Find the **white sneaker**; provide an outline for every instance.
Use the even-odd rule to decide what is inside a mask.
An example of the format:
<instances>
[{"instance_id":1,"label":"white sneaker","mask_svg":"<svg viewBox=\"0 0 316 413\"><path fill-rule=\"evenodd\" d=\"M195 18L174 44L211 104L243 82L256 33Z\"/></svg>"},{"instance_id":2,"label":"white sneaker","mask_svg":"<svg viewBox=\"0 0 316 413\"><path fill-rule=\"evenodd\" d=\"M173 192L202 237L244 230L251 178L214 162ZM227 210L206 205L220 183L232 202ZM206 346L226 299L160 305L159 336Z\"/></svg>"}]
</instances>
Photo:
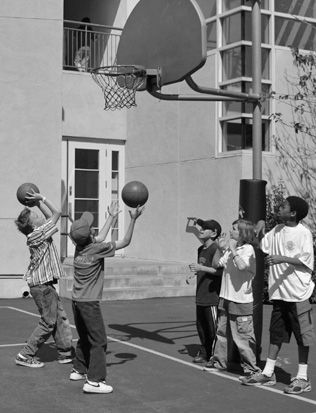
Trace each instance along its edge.
<instances>
[{"instance_id":1,"label":"white sneaker","mask_svg":"<svg viewBox=\"0 0 316 413\"><path fill-rule=\"evenodd\" d=\"M113 390L112 386L108 385L107 385L105 381L99 382L94 382L87 380L86 381L83 387L83 392L86 393L101 393L105 394L107 393L111 393Z\"/></svg>"},{"instance_id":2,"label":"white sneaker","mask_svg":"<svg viewBox=\"0 0 316 413\"><path fill-rule=\"evenodd\" d=\"M71 371L69 379L73 381L85 380L86 378L86 374L83 374L74 369L71 370L73 371Z\"/></svg>"}]
</instances>

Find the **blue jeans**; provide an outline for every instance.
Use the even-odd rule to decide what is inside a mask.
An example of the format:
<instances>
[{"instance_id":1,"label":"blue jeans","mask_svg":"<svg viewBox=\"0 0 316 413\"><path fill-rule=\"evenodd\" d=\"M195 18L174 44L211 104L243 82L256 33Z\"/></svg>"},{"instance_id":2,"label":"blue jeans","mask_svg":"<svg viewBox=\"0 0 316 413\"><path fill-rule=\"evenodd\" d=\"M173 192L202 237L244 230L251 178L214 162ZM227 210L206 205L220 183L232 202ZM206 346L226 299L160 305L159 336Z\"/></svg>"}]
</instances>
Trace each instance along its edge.
<instances>
[{"instance_id":1,"label":"blue jeans","mask_svg":"<svg viewBox=\"0 0 316 413\"><path fill-rule=\"evenodd\" d=\"M86 302L73 301L72 305L75 323L79 337L76 348L75 358L73 364L74 368L82 374L87 373L87 378L92 381L99 382L106 379L106 358L107 340L105 328L99 302L98 301Z\"/></svg>"},{"instance_id":2,"label":"blue jeans","mask_svg":"<svg viewBox=\"0 0 316 413\"><path fill-rule=\"evenodd\" d=\"M44 284L30 287L30 292L38 308L39 313L41 317L39 321L38 325L32 333L23 349L19 353L27 357L33 357L44 342L52 335L56 344L57 350L60 356L70 356L72 353L72 334L70 324L61 302L60 298L52 284Z\"/></svg>"},{"instance_id":3,"label":"blue jeans","mask_svg":"<svg viewBox=\"0 0 316 413\"><path fill-rule=\"evenodd\" d=\"M217 340L215 345L213 361L216 367L226 369L228 366L230 349L232 348L232 343L235 343L240 356L240 363L245 373L253 373L261 370L256 364L256 342L254 332L252 315L234 315L227 313L226 309L221 309L219 314L217 332Z\"/></svg>"}]
</instances>

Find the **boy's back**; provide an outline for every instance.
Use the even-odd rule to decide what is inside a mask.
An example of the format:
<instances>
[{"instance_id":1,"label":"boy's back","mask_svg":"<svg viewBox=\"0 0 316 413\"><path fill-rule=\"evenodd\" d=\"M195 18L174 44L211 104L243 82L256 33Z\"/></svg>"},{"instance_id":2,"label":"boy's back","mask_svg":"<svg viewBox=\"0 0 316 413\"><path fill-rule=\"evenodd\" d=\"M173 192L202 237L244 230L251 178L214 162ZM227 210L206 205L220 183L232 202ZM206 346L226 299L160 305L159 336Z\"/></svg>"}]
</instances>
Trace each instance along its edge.
<instances>
[{"instance_id":1,"label":"boy's back","mask_svg":"<svg viewBox=\"0 0 316 413\"><path fill-rule=\"evenodd\" d=\"M95 242L89 244L82 248L76 248L74 260L74 281L72 299L78 301L96 301L102 299L102 295L104 280L104 275L103 271L104 267L104 263L103 259L114 256L115 254L115 243L107 243L103 242L99 243Z\"/></svg>"}]
</instances>

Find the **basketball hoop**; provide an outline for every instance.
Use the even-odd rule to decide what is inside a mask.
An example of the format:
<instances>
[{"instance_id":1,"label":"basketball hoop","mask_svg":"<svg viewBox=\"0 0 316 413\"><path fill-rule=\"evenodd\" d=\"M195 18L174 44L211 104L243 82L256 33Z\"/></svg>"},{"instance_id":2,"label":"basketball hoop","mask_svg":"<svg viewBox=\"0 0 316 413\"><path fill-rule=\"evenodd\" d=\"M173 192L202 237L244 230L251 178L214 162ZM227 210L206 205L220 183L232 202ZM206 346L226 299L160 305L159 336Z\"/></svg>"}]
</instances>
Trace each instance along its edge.
<instances>
[{"instance_id":1,"label":"basketball hoop","mask_svg":"<svg viewBox=\"0 0 316 413\"><path fill-rule=\"evenodd\" d=\"M135 95L137 90L143 86L146 81L146 70L142 67L130 65L116 65L110 66L100 67L92 70L91 73L93 79L101 88L104 95L105 105L104 110L112 110L125 108L129 108L136 106Z\"/></svg>"}]
</instances>

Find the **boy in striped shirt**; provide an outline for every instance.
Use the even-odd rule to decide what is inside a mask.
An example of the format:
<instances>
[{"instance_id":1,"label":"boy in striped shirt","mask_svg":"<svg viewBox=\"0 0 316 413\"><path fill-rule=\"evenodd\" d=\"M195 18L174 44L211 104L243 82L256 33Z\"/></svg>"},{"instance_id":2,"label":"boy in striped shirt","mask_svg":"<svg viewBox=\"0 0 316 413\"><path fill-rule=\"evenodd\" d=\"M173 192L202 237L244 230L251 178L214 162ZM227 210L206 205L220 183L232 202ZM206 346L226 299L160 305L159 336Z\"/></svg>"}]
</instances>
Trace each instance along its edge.
<instances>
[{"instance_id":1,"label":"boy in striped shirt","mask_svg":"<svg viewBox=\"0 0 316 413\"><path fill-rule=\"evenodd\" d=\"M52 235L58 231L56 224L60 217L61 213L57 210L53 204L42 195L34 192L28 193L27 199L38 207L41 212L39 215L35 209L24 208L15 222L19 231L26 235L30 254L30 263L24 278L27 282L32 296L38 308L41 317L37 326L32 333L26 344L16 357L15 361L17 365L34 368L43 367L45 363L38 361L35 357L36 353L48 338L52 335L55 341L59 357L58 356L59 363L68 363L72 362L72 334L69 321L65 312L59 296L54 286L63 274L57 250L52 238Z\"/></svg>"}]
</instances>

